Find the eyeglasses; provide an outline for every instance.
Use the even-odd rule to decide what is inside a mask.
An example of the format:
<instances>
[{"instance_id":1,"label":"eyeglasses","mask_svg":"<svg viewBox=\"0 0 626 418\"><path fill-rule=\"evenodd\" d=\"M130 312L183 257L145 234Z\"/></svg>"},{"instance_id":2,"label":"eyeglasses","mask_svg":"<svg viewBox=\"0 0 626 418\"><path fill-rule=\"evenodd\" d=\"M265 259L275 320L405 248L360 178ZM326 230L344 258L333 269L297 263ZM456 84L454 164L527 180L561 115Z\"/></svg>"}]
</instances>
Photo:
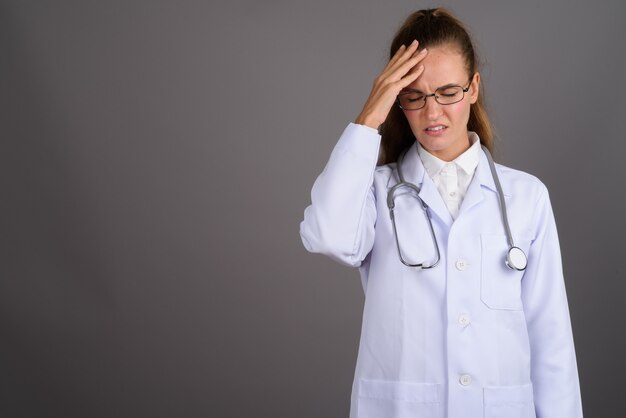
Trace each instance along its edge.
<instances>
[{"instance_id":1,"label":"eyeglasses","mask_svg":"<svg viewBox=\"0 0 626 418\"><path fill-rule=\"evenodd\" d=\"M449 105L459 102L464 99L464 94L468 91L471 84L471 80L466 89L456 85L440 87L431 94L425 94L419 90L409 89L403 91L397 96L397 100L399 107L405 110L417 110L423 108L425 105L428 97L433 97L440 105Z\"/></svg>"}]
</instances>

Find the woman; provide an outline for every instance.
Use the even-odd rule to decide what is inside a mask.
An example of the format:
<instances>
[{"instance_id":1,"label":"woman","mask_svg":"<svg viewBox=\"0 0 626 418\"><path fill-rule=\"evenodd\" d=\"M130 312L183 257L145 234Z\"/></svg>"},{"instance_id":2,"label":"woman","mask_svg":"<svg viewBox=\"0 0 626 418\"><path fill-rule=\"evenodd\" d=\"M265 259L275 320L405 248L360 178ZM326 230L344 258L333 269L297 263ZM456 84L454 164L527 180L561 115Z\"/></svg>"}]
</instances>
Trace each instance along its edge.
<instances>
[{"instance_id":1,"label":"woman","mask_svg":"<svg viewBox=\"0 0 626 418\"><path fill-rule=\"evenodd\" d=\"M344 131L312 190L312 204L306 208L300 232L306 250L328 255L339 262L359 268L365 295L362 330L351 400L351 418L435 417L464 418L566 418L582 417L579 383L556 226L546 187L533 175L491 163L492 133L482 101L477 61L470 38L462 24L443 8L413 12L398 31L391 45L390 60L376 80L360 115Z\"/></svg>"}]
</instances>

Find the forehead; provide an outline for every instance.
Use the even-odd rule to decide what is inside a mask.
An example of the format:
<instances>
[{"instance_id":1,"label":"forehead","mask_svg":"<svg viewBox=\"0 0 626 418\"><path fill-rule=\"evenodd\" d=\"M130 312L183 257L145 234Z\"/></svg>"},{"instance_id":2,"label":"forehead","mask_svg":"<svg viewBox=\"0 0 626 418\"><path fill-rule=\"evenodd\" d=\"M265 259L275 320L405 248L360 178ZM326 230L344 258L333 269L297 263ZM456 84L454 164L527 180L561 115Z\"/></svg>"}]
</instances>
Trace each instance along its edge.
<instances>
[{"instance_id":1,"label":"forehead","mask_svg":"<svg viewBox=\"0 0 626 418\"><path fill-rule=\"evenodd\" d=\"M424 91L430 91L447 84L457 84L462 85L466 84L468 78L465 61L463 57L457 49L450 46L439 46L428 48L428 54L421 62L424 66L424 71L420 77L407 87L418 89Z\"/></svg>"}]
</instances>

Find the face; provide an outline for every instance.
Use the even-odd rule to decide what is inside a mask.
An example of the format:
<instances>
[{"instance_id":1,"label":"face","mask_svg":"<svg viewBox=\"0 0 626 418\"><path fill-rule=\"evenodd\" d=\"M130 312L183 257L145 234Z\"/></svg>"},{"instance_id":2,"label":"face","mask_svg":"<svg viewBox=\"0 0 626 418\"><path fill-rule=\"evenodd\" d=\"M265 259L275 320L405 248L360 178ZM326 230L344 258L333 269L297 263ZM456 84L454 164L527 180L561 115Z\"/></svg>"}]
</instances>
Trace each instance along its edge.
<instances>
[{"instance_id":1,"label":"face","mask_svg":"<svg viewBox=\"0 0 626 418\"><path fill-rule=\"evenodd\" d=\"M432 97L428 97L423 108L416 110L403 110L413 133L421 145L432 154L445 161L451 161L470 147L467 129L470 111L470 105L477 101L479 89L480 75L475 73L470 83L467 73L465 59L453 46L430 47L426 56L421 62L424 66L424 73L406 88L416 89L426 94L434 93L437 88L449 85L456 85L465 88L470 84L469 90L465 94L463 99L459 102L447 105L441 105Z\"/></svg>"}]
</instances>

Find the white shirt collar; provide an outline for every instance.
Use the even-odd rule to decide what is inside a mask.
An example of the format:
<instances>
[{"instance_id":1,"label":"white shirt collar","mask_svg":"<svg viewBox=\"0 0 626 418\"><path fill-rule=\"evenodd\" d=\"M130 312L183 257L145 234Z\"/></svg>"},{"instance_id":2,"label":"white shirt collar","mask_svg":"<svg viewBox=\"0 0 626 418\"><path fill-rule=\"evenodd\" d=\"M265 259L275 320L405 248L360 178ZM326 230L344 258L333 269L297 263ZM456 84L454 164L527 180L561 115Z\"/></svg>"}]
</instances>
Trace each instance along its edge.
<instances>
[{"instance_id":1,"label":"white shirt collar","mask_svg":"<svg viewBox=\"0 0 626 418\"><path fill-rule=\"evenodd\" d=\"M461 205L476 170L479 164L481 151L480 145L480 141L477 134L473 132L467 132L471 146L451 162L443 161L427 151L418 143L417 154L422 163L427 174L431 178L448 210L454 220L458 217Z\"/></svg>"}]
</instances>

